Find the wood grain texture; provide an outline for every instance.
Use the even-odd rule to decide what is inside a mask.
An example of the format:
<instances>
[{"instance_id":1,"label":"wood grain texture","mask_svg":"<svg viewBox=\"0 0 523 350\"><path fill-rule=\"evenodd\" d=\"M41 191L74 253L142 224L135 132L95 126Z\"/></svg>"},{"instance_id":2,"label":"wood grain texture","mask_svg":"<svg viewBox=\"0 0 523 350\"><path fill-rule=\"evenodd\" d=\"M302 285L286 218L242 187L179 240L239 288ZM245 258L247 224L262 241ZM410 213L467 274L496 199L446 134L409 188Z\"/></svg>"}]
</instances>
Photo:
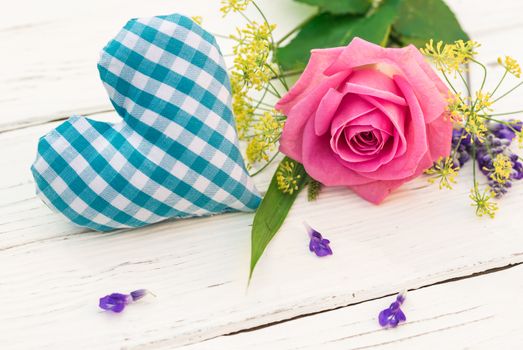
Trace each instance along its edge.
<instances>
[{"instance_id":1,"label":"wood grain texture","mask_svg":"<svg viewBox=\"0 0 523 350\"><path fill-rule=\"evenodd\" d=\"M523 341L520 322L523 304L517 301L523 292L523 266L520 265L509 269L476 277L429 287L409 292L403 309L407 316L407 322L395 329L383 329L378 325L377 318L379 311L387 307L394 299L393 295L360 304L302 318L261 329L228 336L224 336L190 346L182 347L183 350L244 349L258 350L265 349L340 349L351 350L374 349L434 349L439 348L450 349L517 349Z\"/></svg>"},{"instance_id":2,"label":"wood grain texture","mask_svg":"<svg viewBox=\"0 0 523 350\"><path fill-rule=\"evenodd\" d=\"M100 112L112 108L98 77L96 65L100 50L129 18L177 12L189 15L200 15L204 17L204 25L210 32L228 34L242 21L238 18L223 20L218 10L220 6L219 0L167 1L157 0L145 1L112 1L94 0L77 5L65 0L52 0L44 2L32 0L12 3L8 10L0 12L0 41L3 51L9 54L0 55L0 108L2 115L0 122L0 130L9 130L24 126L37 124L79 114ZM523 48L518 44L507 48L507 43L518 43L521 33L501 41L496 39L495 34L501 32L520 31L523 20L519 15L523 10L523 2L511 0L496 1L496 6L478 6L477 0L453 0L448 3L459 15L462 25L473 38L489 38L486 55L491 63L502 52L521 55ZM288 0L282 1L260 0L260 4L266 11L269 18L278 25L276 36L280 37L312 13L314 8ZM230 53L230 44L228 40L219 39L223 53Z\"/></svg>"},{"instance_id":3,"label":"wood grain texture","mask_svg":"<svg viewBox=\"0 0 523 350\"><path fill-rule=\"evenodd\" d=\"M176 12L191 16L196 15L203 16L205 28L213 33L228 35L234 31L235 26L244 24L241 17L233 15L224 20L219 11L220 1L199 0L183 1L148 0L111 1L95 0L77 5L65 0L51 0L44 3L36 0L14 3L8 11L0 12L0 40L2 52L9 53L0 55L0 108L2 112L0 120L0 131L14 129L18 127L37 124L78 114L93 113L112 108L99 78L96 66L100 51L125 23L129 18L168 14ZM289 31L313 11L311 7L289 1L279 1L261 0L260 5L267 9L267 15L279 25L275 34L280 36ZM218 38L224 54L232 53L230 40Z\"/></svg>"},{"instance_id":4,"label":"wood grain texture","mask_svg":"<svg viewBox=\"0 0 523 350\"><path fill-rule=\"evenodd\" d=\"M27 349L38 339L40 348L74 348L78 343L87 348L142 348L171 347L193 343L244 329L355 303L390 294L405 288L415 288L444 280L523 261L523 238L519 231L519 208L523 197L522 185L518 184L502 203L503 209L495 220L475 218L467 197L469 184L464 180L451 192L439 191L421 178L404 186L379 207L364 202L347 190L339 188L325 189L318 202L308 203L303 195L299 197L288 219L257 266L251 286L247 289L251 214L235 214L165 223L143 229L105 234L94 233L73 227L57 214L52 213L36 199L29 171L38 135L53 127L53 123L0 134L0 146L3 176L0 192L0 299L3 303L0 319L0 344L8 344L10 349ZM97 310L97 297L113 291L128 291L144 287L153 290L159 297L131 306L124 315L112 315ZM331 239L335 255L320 261L307 250L308 239L302 224L304 219ZM470 169L464 169L462 180L470 179ZM262 188L266 180L258 179Z\"/></svg>"},{"instance_id":5,"label":"wood grain texture","mask_svg":"<svg viewBox=\"0 0 523 350\"><path fill-rule=\"evenodd\" d=\"M193 15L205 8L204 21L214 31L225 32L238 22L221 20L217 14L218 1L93 1L80 3L55 0L45 1L14 2L0 17L0 44L13 55L0 55L0 98L0 238L0 349L151 349L184 346L197 349L262 347L273 349L312 348L367 348L377 345L385 349L425 348L439 342L449 348L512 348L521 342L522 327L515 317L522 311L519 303L510 304L521 292L521 267L443 285L428 287L411 293L406 305L410 323L395 331L378 331L373 316L390 302L389 298L366 302L407 288L411 289L491 269L523 262L523 238L521 231L523 184L519 182L501 203L501 210L496 220L475 217L468 201L471 168L465 168L454 191L439 191L421 178L402 187L379 207L368 204L346 189L334 188L323 191L318 202L308 203L302 193L283 227L260 261L251 284L247 289L252 214L230 214L206 218L168 222L137 230L98 234L71 225L59 215L51 212L36 198L29 167L35 156L37 138L58 124L51 121L75 113L92 113L92 119L118 121L114 112L98 113L110 108L96 71L97 51L128 17L178 11ZM482 57L490 63L503 52L523 59L522 48L512 44L520 39L522 1L498 0L495 7L482 1L457 0L449 2L470 34L483 44ZM113 291L125 292L146 287L159 295L131 306L121 316L98 311L97 298ZM280 25L279 36L309 14L311 9L290 1L262 1L272 19ZM335 256L319 260L308 252L302 221L306 220L331 240ZM228 337L219 336L319 312L323 313ZM502 108L517 108L521 103L521 93L502 101ZM255 179L260 189L266 188L272 170ZM472 73L475 85L480 77L475 69Z\"/></svg>"}]
</instances>

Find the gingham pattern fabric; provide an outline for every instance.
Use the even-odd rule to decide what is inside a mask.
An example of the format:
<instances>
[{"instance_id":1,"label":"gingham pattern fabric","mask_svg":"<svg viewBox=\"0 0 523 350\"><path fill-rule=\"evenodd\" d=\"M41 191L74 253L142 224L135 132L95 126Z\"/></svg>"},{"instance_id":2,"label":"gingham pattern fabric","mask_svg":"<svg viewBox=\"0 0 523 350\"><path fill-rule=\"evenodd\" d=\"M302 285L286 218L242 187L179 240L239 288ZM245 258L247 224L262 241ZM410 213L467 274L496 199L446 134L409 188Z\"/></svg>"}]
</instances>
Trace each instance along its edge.
<instances>
[{"instance_id":1,"label":"gingham pattern fabric","mask_svg":"<svg viewBox=\"0 0 523 350\"><path fill-rule=\"evenodd\" d=\"M114 107L124 121L114 124L100 122L77 116L71 118L40 139L36 161L32 168L38 194L47 205L62 213L74 223L99 231L142 226L171 218L200 216L231 211L253 211L259 205L260 197L247 173L240 153L230 105L230 85L223 59L214 37L188 18L179 14L131 20L103 50L98 66L100 75Z\"/></svg>"}]
</instances>

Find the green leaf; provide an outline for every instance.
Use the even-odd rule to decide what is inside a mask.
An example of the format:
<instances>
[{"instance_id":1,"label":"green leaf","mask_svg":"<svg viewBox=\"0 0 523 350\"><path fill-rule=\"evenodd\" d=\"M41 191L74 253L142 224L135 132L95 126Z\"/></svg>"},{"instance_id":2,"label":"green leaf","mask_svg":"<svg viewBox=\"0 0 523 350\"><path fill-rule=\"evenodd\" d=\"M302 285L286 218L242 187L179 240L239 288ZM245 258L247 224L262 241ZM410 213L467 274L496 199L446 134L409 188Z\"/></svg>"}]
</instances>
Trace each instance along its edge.
<instances>
[{"instance_id":1,"label":"green leaf","mask_svg":"<svg viewBox=\"0 0 523 350\"><path fill-rule=\"evenodd\" d=\"M294 70L302 70L308 61L311 49L345 46L355 37L359 37L364 39L384 46L388 40L392 23L394 23L397 17L399 0L384 0L381 6L367 16L363 17L350 15L341 16L337 16L327 13L323 13L316 16L304 25L301 30L293 40L286 46L278 49L277 54L277 58L279 63L285 71Z\"/></svg>"},{"instance_id":2,"label":"green leaf","mask_svg":"<svg viewBox=\"0 0 523 350\"><path fill-rule=\"evenodd\" d=\"M399 34L399 38L402 44L406 45L411 43L419 47L424 46L425 43L432 39L436 41L443 41L447 43L451 43L460 39L465 40L469 39L468 35L464 32L454 14L443 0L402 0L399 9L400 15L393 26L395 33Z\"/></svg>"},{"instance_id":3,"label":"green leaf","mask_svg":"<svg viewBox=\"0 0 523 350\"><path fill-rule=\"evenodd\" d=\"M251 258L249 280L252 276L255 266L269 243L280 228L284 221L292 205L300 192L306 184L308 177L302 165L293 161L286 156L281 162L294 162L296 166L295 174L300 176L297 183L298 189L291 194L282 192L277 185L276 174L274 174L268 189L261 203L256 212L253 223L251 237Z\"/></svg>"},{"instance_id":4,"label":"green leaf","mask_svg":"<svg viewBox=\"0 0 523 350\"><path fill-rule=\"evenodd\" d=\"M367 12L371 6L373 0L296 0L296 1L315 6L318 6L322 12L327 12L338 15L347 14L363 14Z\"/></svg>"}]
</instances>

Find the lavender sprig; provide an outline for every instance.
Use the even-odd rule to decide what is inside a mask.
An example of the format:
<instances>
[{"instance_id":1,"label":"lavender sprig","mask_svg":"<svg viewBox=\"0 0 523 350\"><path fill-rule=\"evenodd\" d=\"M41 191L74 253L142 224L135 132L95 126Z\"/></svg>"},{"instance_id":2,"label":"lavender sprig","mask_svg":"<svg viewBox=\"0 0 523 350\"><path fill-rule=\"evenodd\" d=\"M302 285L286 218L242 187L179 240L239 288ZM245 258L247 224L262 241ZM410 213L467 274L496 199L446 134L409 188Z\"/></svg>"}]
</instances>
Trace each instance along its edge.
<instances>
[{"instance_id":1,"label":"lavender sprig","mask_svg":"<svg viewBox=\"0 0 523 350\"><path fill-rule=\"evenodd\" d=\"M523 179L523 164L517 154L513 153L510 147L512 142L516 136L515 130L520 132L523 126L523 122L509 122L510 125L491 121L487 125L487 134L484 140L472 139L471 135L466 132L463 128L454 130L452 144L453 149L457 147L454 156L453 162L460 167L473 157L472 146L475 146L475 156L480 170L488 179L488 185L496 197L500 197L507 193L512 186L512 181ZM512 169L506 179L501 180L496 176L495 161L501 155L509 160Z\"/></svg>"}]
</instances>

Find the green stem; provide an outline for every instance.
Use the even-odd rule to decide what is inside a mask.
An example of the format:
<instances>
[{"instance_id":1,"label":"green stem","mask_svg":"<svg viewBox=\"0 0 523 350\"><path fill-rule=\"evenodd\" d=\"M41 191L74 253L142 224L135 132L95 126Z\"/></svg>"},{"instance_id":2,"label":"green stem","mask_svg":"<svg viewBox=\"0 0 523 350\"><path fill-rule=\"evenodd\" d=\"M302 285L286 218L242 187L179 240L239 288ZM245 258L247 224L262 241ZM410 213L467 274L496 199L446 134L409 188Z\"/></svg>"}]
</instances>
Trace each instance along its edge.
<instances>
[{"instance_id":1,"label":"green stem","mask_svg":"<svg viewBox=\"0 0 523 350\"><path fill-rule=\"evenodd\" d=\"M520 111L516 111L500 113L490 114L490 116L499 116L510 115L523 113L523 110L518 110Z\"/></svg>"},{"instance_id":2,"label":"green stem","mask_svg":"<svg viewBox=\"0 0 523 350\"><path fill-rule=\"evenodd\" d=\"M270 110L274 109L274 105L273 105L263 102L263 100L259 100L253 99L254 103L255 101L256 103L255 109L259 108L261 106L267 107L272 109Z\"/></svg>"},{"instance_id":3,"label":"green stem","mask_svg":"<svg viewBox=\"0 0 523 350\"><path fill-rule=\"evenodd\" d=\"M485 85L487 77L487 69L484 64L474 59L471 59L471 61L481 66L484 72L482 83L479 91L483 91L483 89Z\"/></svg>"},{"instance_id":4,"label":"green stem","mask_svg":"<svg viewBox=\"0 0 523 350\"><path fill-rule=\"evenodd\" d=\"M498 101L512 92L518 88L522 85L523 85L523 82L520 82L514 87L509 90L499 97L493 101L491 102L494 103Z\"/></svg>"},{"instance_id":5,"label":"green stem","mask_svg":"<svg viewBox=\"0 0 523 350\"><path fill-rule=\"evenodd\" d=\"M267 112L271 112L275 109L274 108L270 108L264 105L263 106L259 106L255 109L258 110L259 110Z\"/></svg>"},{"instance_id":6,"label":"green stem","mask_svg":"<svg viewBox=\"0 0 523 350\"><path fill-rule=\"evenodd\" d=\"M284 78L283 78L279 75L278 74L273 68L270 64L266 64L266 65L271 71L275 76L276 77L278 77L278 79L282 84L285 88L287 90L289 90L289 85L288 87L287 83Z\"/></svg>"},{"instance_id":7,"label":"green stem","mask_svg":"<svg viewBox=\"0 0 523 350\"><path fill-rule=\"evenodd\" d=\"M250 24L253 25L253 23L243 12L239 11L240 15Z\"/></svg>"},{"instance_id":8,"label":"green stem","mask_svg":"<svg viewBox=\"0 0 523 350\"><path fill-rule=\"evenodd\" d=\"M478 191L476 177L476 146L474 142L472 142L471 145L472 150L471 154L473 162L472 166L473 168L473 174L474 188L477 193Z\"/></svg>"},{"instance_id":9,"label":"green stem","mask_svg":"<svg viewBox=\"0 0 523 350\"><path fill-rule=\"evenodd\" d=\"M480 117L484 119L502 124L508 126L513 132L517 133L519 131L517 130L516 130L510 122L505 121L493 118L489 117L491 116L481 115L477 115Z\"/></svg>"},{"instance_id":10,"label":"green stem","mask_svg":"<svg viewBox=\"0 0 523 350\"><path fill-rule=\"evenodd\" d=\"M268 85L272 88L272 92L270 89L269 92L270 92L276 97L281 98L281 96L275 86L270 82L268 82Z\"/></svg>"},{"instance_id":11,"label":"green stem","mask_svg":"<svg viewBox=\"0 0 523 350\"><path fill-rule=\"evenodd\" d=\"M253 177L259 174L269 166L276 158L280 153L278 150L273 156L264 166L249 176Z\"/></svg>"},{"instance_id":12,"label":"green stem","mask_svg":"<svg viewBox=\"0 0 523 350\"><path fill-rule=\"evenodd\" d=\"M213 33L211 33L213 36L225 39L233 40L235 39L233 39L229 36L221 34Z\"/></svg>"},{"instance_id":13,"label":"green stem","mask_svg":"<svg viewBox=\"0 0 523 350\"><path fill-rule=\"evenodd\" d=\"M303 71L302 69L297 69L299 70L289 70L279 74L278 76L273 77L273 79L279 79L280 77L283 78L298 75L299 75L304 72Z\"/></svg>"},{"instance_id":14,"label":"green stem","mask_svg":"<svg viewBox=\"0 0 523 350\"><path fill-rule=\"evenodd\" d=\"M460 96L459 95L457 91L452 84L449 79L447 75L443 70L442 73L449 86L452 90L456 96ZM464 103L464 102L460 97L461 102Z\"/></svg>"},{"instance_id":15,"label":"green stem","mask_svg":"<svg viewBox=\"0 0 523 350\"><path fill-rule=\"evenodd\" d=\"M256 9L262 17L264 21L268 28L270 28L270 25L267 18L264 13L255 1L253 0L252 3L255 7ZM274 39L274 37L271 30L270 35L270 39L272 47L273 54L273 58L277 56L277 51L278 47ZM282 71L282 67L280 65L276 60L275 62L279 71ZM286 82L284 82L281 78L280 80L287 90L289 89ZM276 75L278 75L273 69L269 66L271 70ZM271 84L270 81L269 84Z\"/></svg>"},{"instance_id":16,"label":"green stem","mask_svg":"<svg viewBox=\"0 0 523 350\"><path fill-rule=\"evenodd\" d=\"M271 106L263 102L266 96L269 91L268 92L269 87L268 83L265 88L261 98L257 103L254 109L256 109L262 104L264 104L269 106Z\"/></svg>"},{"instance_id":17,"label":"green stem","mask_svg":"<svg viewBox=\"0 0 523 350\"><path fill-rule=\"evenodd\" d=\"M495 88L490 95L491 99L492 98L498 89L501 85L508 73L508 71L506 68L505 71L502 77L498 83Z\"/></svg>"},{"instance_id":18,"label":"green stem","mask_svg":"<svg viewBox=\"0 0 523 350\"><path fill-rule=\"evenodd\" d=\"M461 72L458 71L458 73L460 77L464 84L467 91L468 96L470 97L471 95L471 91L468 83L461 73Z\"/></svg>"}]
</instances>

